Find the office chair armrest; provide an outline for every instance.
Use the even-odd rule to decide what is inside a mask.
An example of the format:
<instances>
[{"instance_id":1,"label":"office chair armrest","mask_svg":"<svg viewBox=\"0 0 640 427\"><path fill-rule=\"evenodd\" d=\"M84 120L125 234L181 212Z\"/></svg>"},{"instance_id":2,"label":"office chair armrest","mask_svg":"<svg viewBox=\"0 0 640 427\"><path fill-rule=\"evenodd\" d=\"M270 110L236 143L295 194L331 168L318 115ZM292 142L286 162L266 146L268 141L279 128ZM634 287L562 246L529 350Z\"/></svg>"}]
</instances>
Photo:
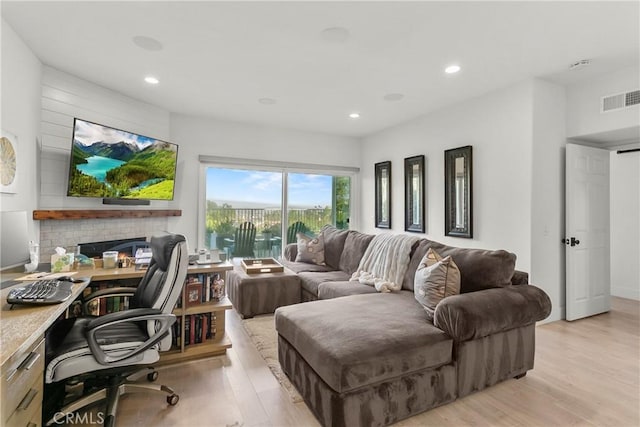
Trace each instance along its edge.
<instances>
[{"instance_id":1,"label":"office chair armrest","mask_svg":"<svg viewBox=\"0 0 640 427\"><path fill-rule=\"evenodd\" d=\"M85 296L81 296L82 305L83 313L89 313L89 304L94 300L106 297L132 297L137 289L134 287L114 287L112 288L107 288L98 290L89 294Z\"/></svg>"},{"instance_id":2,"label":"office chair armrest","mask_svg":"<svg viewBox=\"0 0 640 427\"><path fill-rule=\"evenodd\" d=\"M148 308L135 308L111 313L98 317L90 321L87 325L87 331L104 325L123 321L137 321L150 320L148 319L136 319L142 316L155 315L162 314L162 311L158 309Z\"/></svg>"},{"instance_id":3,"label":"office chair armrest","mask_svg":"<svg viewBox=\"0 0 640 427\"><path fill-rule=\"evenodd\" d=\"M88 323L86 331L88 344L91 351L96 360L101 364L106 365L124 360L137 355L147 350L154 345L167 336L170 328L176 320L176 316L168 313L163 313L157 309L139 308L108 314L95 319ZM97 341L96 333L101 329L105 327L127 322L143 322L156 320L156 327L158 330L142 344L134 350L119 356L111 356L106 354L102 349Z\"/></svg>"}]
</instances>

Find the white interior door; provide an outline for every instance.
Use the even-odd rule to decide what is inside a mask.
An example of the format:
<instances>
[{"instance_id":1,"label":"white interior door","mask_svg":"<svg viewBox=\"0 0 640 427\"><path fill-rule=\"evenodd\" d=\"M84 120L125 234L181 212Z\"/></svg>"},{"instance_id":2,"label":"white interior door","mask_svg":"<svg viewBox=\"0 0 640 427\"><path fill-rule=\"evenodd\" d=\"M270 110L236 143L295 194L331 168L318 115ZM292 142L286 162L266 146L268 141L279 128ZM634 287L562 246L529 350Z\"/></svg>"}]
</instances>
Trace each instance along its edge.
<instances>
[{"instance_id":1,"label":"white interior door","mask_svg":"<svg viewBox=\"0 0 640 427\"><path fill-rule=\"evenodd\" d=\"M608 311L610 307L610 262L609 175L609 151L607 150L567 143L566 152L566 238L566 320L574 320Z\"/></svg>"}]
</instances>

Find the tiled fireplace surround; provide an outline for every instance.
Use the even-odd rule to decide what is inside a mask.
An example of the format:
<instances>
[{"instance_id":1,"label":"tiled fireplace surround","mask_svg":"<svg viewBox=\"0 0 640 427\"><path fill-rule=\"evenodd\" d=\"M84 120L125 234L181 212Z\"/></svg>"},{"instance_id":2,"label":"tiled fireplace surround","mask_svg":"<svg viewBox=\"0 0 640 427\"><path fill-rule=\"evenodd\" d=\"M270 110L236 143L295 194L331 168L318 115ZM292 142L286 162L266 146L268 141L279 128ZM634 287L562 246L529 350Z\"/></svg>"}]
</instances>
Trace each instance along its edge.
<instances>
[{"instance_id":1,"label":"tiled fireplace surround","mask_svg":"<svg viewBox=\"0 0 640 427\"><path fill-rule=\"evenodd\" d=\"M148 239L154 234L168 230L168 219L164 217L152 217L148 218L125 218L62 220L40 220L40 258L43 263L49 262L50 256L55 253L55 247L73 248L80 243L123 239L144 236Z\"/></svg>"}]
</instances>

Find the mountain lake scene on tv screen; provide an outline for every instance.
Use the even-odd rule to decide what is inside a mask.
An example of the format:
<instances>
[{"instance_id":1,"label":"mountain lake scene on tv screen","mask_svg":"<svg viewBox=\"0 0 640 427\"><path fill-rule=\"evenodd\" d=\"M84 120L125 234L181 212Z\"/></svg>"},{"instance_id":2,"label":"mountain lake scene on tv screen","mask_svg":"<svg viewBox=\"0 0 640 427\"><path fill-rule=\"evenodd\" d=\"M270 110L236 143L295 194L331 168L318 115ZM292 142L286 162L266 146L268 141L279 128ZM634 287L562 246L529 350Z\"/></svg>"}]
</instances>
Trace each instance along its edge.
<instances>
[{"instance_id":1,"label":"mountain lake scene on tv screen","mask_svg":"<svg viewBox=\"0 0 640 427\"><path fill-rule=\"evenodd\" d=\"M90 135L82 139L74 138L72 154L72 166L70 170L68 196L169 200L173 199L174 178L177 155L177 145L120 131L115 131L123 134L123 138L114 142L96 141L89 141ZM115 130L109 129L113 135Z\"/></svg>"}]
</instances>

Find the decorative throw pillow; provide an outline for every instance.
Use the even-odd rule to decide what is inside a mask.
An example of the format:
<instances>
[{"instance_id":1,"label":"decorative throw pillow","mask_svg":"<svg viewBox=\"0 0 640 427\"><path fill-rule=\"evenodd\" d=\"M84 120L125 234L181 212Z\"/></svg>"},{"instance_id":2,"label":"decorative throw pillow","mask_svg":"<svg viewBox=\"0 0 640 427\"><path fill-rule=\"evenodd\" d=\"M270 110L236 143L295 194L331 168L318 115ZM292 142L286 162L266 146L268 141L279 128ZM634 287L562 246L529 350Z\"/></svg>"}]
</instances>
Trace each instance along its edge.
<instances>
[{"instance_id":1,"label":"decorative throw pillow","mask_svg":"<svg viewBox=\"0 0 640 427\"><path fill-rule=\"evenodd\" d=\"M324 244L324 240L322 234L320 234L314 238L308 236L302 233L297 233L297 255L295 261L320 265L325 265Z\"/></svg>"},{"instance_id":2,"label":"decorative throw pillow","mask_svg":"<svg viewBox=\"0 0 640 427\"><path fill-rule=\"evenodd\" d=\"M421 261L415 275L414 284L414 294L416 299L424 308L428 317L432 322L436 305L444 298L452 295L456 295L460 293L460 272L457 266L450 256L443 258L430 248Z\"/></svg>"}]
</instances>

